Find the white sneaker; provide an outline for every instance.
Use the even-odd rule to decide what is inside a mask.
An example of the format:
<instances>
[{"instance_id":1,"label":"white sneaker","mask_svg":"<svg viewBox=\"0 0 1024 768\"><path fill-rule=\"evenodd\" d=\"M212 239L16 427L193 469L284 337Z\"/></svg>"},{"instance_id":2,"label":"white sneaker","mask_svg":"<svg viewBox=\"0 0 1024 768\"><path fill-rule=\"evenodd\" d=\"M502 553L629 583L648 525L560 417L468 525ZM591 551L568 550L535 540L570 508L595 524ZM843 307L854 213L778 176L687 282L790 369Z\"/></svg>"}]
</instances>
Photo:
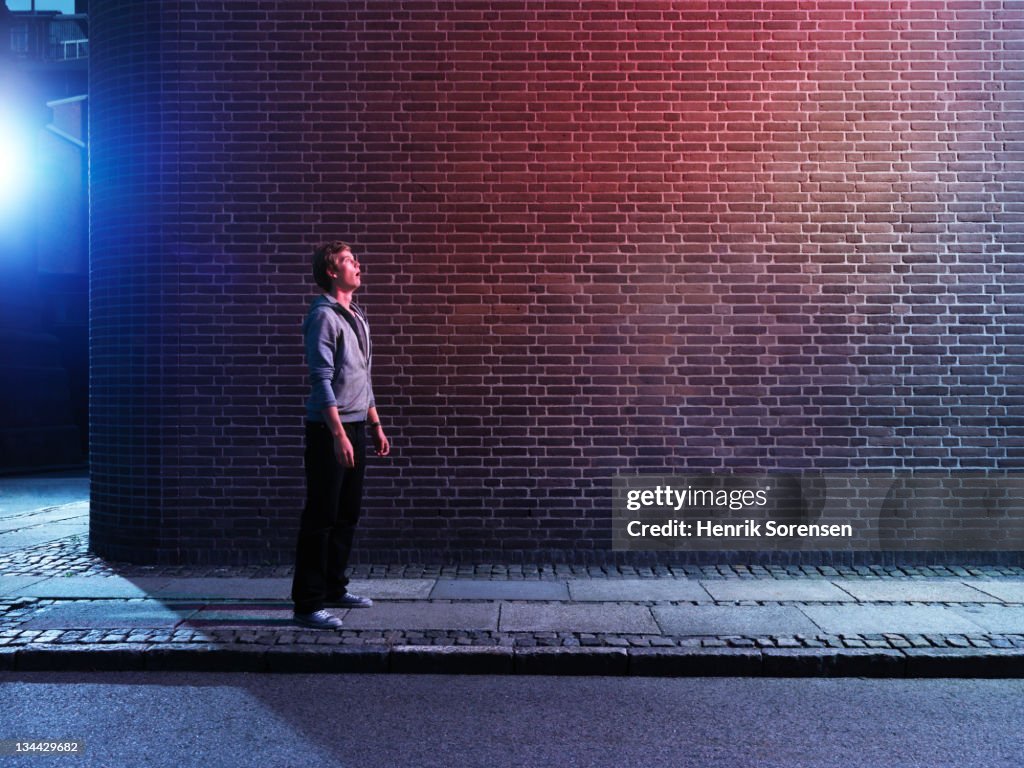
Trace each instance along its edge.
<instances>
[{"instance_id":1,"label":"white sneaker","mask_svg":"<svg viewBox=\"0 0 1024 768\"><path fill-rule=\"evenodd\" d=\"M343 624L342 620L328 612L327 610L322 609L311 613L302 614L298 613L294 613L293 618L296 623L309 628L328 630L338 630L342 628Z\"/></svg>"},{"instance_id":2,"label":"white sneaker","mask_svg":"<svg viewBox=\"0 0 1024 768\"><path fill-rule=\"evenodd\" d=\"M373 606L373 601L369 598L350 593L346 593L339 598L327 598L324 602L331 607L350 608L368 608Z\"/></svg>"}]
</instances>

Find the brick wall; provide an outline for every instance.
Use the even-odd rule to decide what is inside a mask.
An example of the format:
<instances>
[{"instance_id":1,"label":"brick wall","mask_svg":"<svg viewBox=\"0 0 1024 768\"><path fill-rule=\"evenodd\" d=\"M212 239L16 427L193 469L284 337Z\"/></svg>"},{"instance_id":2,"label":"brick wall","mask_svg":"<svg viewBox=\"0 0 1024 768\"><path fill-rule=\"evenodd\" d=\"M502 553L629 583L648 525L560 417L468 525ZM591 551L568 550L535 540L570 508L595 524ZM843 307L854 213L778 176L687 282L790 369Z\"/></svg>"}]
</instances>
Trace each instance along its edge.
<instances>
[{"instance_id":1,"label":"brick wall","mask_svg":"<svg viewBox=\"0 0 1024 768\"><path fill-rule=\"evenodd\" d=\"M89 184L90 206L89 261L89 450L91 484L90 543L96 551L123 560L174 560L181 529L177 514L182 491L179 366L180 317L186 310L177 287L180 238L178 183L178 101L184 88L177 78L175 56L177 10L174 3L123 2L92 2L89 93Z\"/></svg>"},{"instance_id":2,"label":"brick wall","mask_svg":"<svg viewBox=\"0 0 1024 768\"><path fill-rule=\"evenodd\" d=\"M306 264L313 243L338 237L353 243L364 264L363 302L375 337L375 388L394 457L373 462L357 557L366 560L608 559L610 478L617 472L755 469L1019 469L1024 463L1024 289L1024 3L1000 0L623 2L166 2L147 12L134 3L95 0L93 13L93 376L94 545L113 554L171 561L288 562L302 496L301 425L306 384L298 326L313 291Z\"/></svg>"}]
</instances>

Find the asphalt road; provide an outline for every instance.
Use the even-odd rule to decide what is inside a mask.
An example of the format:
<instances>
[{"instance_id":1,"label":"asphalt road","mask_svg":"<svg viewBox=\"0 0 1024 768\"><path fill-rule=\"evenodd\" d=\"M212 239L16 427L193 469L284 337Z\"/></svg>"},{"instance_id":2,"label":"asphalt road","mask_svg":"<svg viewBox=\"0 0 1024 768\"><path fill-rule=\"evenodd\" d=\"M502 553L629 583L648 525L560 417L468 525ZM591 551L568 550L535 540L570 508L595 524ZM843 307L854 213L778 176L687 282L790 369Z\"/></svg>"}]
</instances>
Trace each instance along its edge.
<instances>
[{"instance_id":1,"label":"asphalt road","mask_svg":"<svg viewBox=\"0 0 1024 768\"><path fill-rule=\"evenodd\" d=\"M351 767L558 766L671 768L730 766L952 767L1020 766L1024 760L1024 680L702 679L336 675L4 673L0 675L0 739L80 739L85 744L83 755L22 755L0 758L0 766L168 766Z\"/></svg>"}]
</instances>

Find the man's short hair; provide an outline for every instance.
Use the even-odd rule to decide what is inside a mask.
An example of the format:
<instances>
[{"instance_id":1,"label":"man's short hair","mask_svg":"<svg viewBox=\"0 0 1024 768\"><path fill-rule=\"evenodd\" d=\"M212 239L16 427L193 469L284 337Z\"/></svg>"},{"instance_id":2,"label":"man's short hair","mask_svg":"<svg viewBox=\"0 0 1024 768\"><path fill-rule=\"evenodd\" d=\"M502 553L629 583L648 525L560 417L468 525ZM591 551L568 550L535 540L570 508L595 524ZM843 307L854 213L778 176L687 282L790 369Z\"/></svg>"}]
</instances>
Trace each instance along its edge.
<instances>
[{"instance_id":1,"label":"man's short hair","mask_svg":"<svg viewBox=\"0 0 1024 768\"><path fill-rule=\"evenodd\" d=\"M325 290L330 290L332 286L332 279L328 272L330 270L337 272L340 268L339 254L346 250L352 250L349 245L341 241L331 241L320 245L314 250L312 267L314 280L318 286Z\"/></svg>"}]
</instances>

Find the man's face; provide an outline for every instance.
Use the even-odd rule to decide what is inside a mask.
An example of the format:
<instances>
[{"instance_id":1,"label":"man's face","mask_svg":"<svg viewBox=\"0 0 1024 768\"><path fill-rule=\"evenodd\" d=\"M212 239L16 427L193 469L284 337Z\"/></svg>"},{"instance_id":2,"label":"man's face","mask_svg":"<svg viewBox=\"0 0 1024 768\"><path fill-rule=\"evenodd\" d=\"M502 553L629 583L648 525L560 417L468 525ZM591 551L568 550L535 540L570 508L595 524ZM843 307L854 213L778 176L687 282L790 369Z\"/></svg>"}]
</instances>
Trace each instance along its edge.
<instances>
[{"instance_id":1,"label":"man's face","mask_svg":"<svg viewBox=\"0 0 1024 768\"><path fill-rule=\"evenodd\" d=\"M346 291L353 291L361 286L361 270L359 262L349 249L345 249L338 254L338 268L334 276L335 285L339 288Z\"/></svg>"}]
</instances>

